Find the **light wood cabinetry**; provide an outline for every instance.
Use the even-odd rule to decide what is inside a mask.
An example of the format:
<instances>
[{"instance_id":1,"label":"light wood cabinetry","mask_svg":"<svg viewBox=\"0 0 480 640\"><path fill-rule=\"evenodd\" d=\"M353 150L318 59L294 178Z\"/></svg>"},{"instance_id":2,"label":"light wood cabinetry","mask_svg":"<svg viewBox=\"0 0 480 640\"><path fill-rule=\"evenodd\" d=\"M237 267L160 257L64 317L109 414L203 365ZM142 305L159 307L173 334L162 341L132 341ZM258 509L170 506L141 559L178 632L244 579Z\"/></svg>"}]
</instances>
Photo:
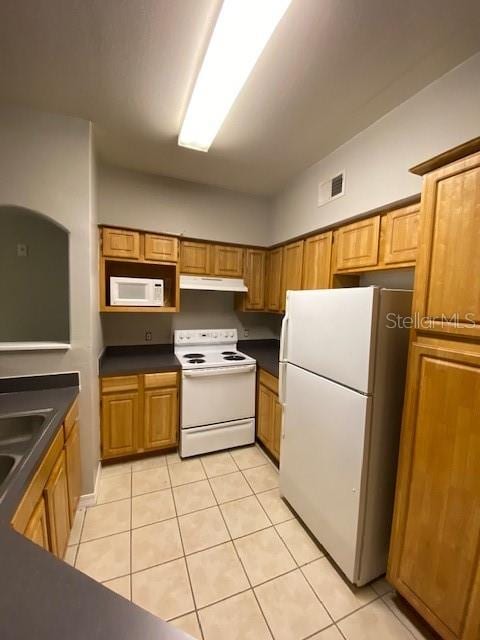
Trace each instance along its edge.
<instances>
[{"instance_id":1,"label":"light wood cabinetry","mask_svg":"<svg viewBox=\"0 0 480 640\"><path fill-rule=\"evenodd\" d=\"M244 251L242 247L231 246L227 245L214 245L213 250L214 259L213 260L213 274L217 276L224 277L241 278L243 274L243 257Z\"/></svg>"},{"instance_id":2,"label":"light wood cabinetry","mask_svg":"<svg viewBox=\"0 0 480 640\"><path fill-rule=\"evenodd\" d=\"M164 373L162 374L149 374L155 376L153 380L145 380L144 405L144 446L145 450L170 447L175 445L178 441L178 398L177 373Z\"/></svg>"},{"instance_id":3,"label":"light wood cabinetry","mask_svg":"<svg viewBox=\"0 0 480 640\"><path fill-rule=\"evenodd\" d=\"M353 270L364 267L375 266L378 261L378 257L380 233L380 216L378 215L339 228L336 233L336 271L349 270Z\"/></svg>"},{"instance_id":4,"label":"light wood cabinetry","mask_svg":"<svg viewBox=\"0 0 480 640\"><path fill-rule=\"evenodd\" d=\"M281 428L282 410L281 406L278 400L278 380L273 376L263 370L259 370L257 390L257 437L271 454L278 460L280 455Z\"/></svg>"},{"instance_id":5,"label":"light wood cabinetry","mask_svg":"<svg viewBox=\"0 0 480 640\"><path fill-rule=\"evenodd\" d=\"M156 449L163 449L175 446L178 442L178 414L179 400L178 375L176 371L141 375L108 377L101 380L101 421L102 459L118 458Z\"/></svg>"},{"instance_id":6,"label":"light wood cabinetry","mask_svg":"<svg viewBox=\"0 0 480 640\"><path fill-rule=\"evenodd\" d=\"M211 272L211 253L212 245L206 243L190 241L181 241L181 256L180 267L181 273L200 275L209 275Z\"/></svg>"},{"instance_id":7,"label":"light wood cabinetry","mask_svg":"<svg viewBox=\"0 0 480 640\"><path fill-rule=\"evenodd\" d=\"M65 442L65 450L67 474L70 518L72 525L75 512L77 510L81 492L81 454L80 439L79 422L76 421Z\"/></svg>"},{"instance_id":8,"label":"light wood cabinetry","mask_svg":"<svg viewBox=\"0 0 480 640\"><path fill-rule=\"evenodd\" d=\"M259 249L246 249L244 261L244 279L249 291L245 294L238 294L236 297L237 309L243 311L263 311L265 308L265 299L266 289L265 285L266 273L266 263L267 251Z\"/></svg>"},{"instance_id":9,"label":"light wood cabinetry","mask_svg":"<svg viewBox=\"0 0 480 640\"><path fill-rule=\"evenodd\" d=\"M478 462L480 458L480 334L478 320L480 316L480 286L473 274L478 273L480 232L480 153L460 160L456 148L451 155L455 161L448 165L449 153L427 163L422 194L420 239L415 284L414 307L422 324L413 330L410 350L388 575L390 582L445 640L478 640L480 633L480 478ZM476 321L468 322L468 313L475 315ZM458 324L453 321L453 314L458 314ZM479 138L476 151L480 151Z\"/></svg>"},{"instance_id":10,"label":"light wood cabinetry","mask_svg":"<svg viewBox=\"0 0 480 640\"><path fill-rule=\"evenodd\" d=\"M68 495L68 486L65 453L62 451L56 462L45 488L44 493L46 505L50 545L51 550L57 557L63 558L68 542L70 530L70 517Z\"/></svg>"},{"instance_id":11,"label":"light wood cabinetry","mask_svg":"<svg viewBox=\"0 0 480 640\"><path fill-rule=\"evenodd\" d=\"M302 289L319 289L328 288L330 281L331 261L333 237L333 231L324 233L309 237L305 241L304 245L303 266Z\"/></svg>"},{"instance_id":12,"label":"light wood cabinetry","mask_svg":"<svg viewBox=\"0 0 480 640\"><path fill-rule=\"evenodd\" d=\"M296 242L283 246L282 284L281 295L280 305L281 303L281 310L285 310L286 296L287 290L298 290L302 289L303 259L304 240Z\"/></svg>"},{"instance_id":13,"label":"light wood cabinetry","mask_svg":"<svg viewBox=\"0 0 480 640\"><path fill-rule=\"evenodd\" d=\"M140 258L140 232L137 231L103 227L102 237L103 240L102 247L103 256L135 260Z\"/></svg>"},{"instance_id":14,"label":"light wood cabinetry","mask_svg":"<svg viewBox=\"0 0 480 640\"><path fill-rule=\"evenodd\" d=\"M44 500L43 495L39 500L29 520L24 532L24 536L26 537L36 544L49 551L49 546L45 500Z\"/></svg>"},{"instance_id":15,"label":"light wood cabinetry","mask_svg":"<svg viewBox=\"0 0 480 640\"><path fill-rule=\"evenodd\" d=\"M170 236L162 236L162 235L146 233L145 236L145 247L144 251L146 260L153 260L171 262L177 262L178 258L178 247L179 243L178 238Z\"/></svg>"},{"instance_id":16,"label":"light wood cabinetry","mask_svg":"<svg viewBox=\"0 0 480 640\"><path fill-rule=\"evenodd\" d=\"M269 251L267 256L266 277L266 309L269 311L281 311L282 307L281 301L282 287L282 282L283 248L280 247Z\"/></svg>"},{"instance_id":17,"label":"light wood cabinetry","mask_svg":"<svg viewBox=\"0 0 480 640\"><path fill-rule=\"evenodd\" d=\"M415 205L388 212L385 217L385 236L384 259L385 264L389 265L415 261L418 247L419 209L419 205Z\"/></svg>"}]
</instances>

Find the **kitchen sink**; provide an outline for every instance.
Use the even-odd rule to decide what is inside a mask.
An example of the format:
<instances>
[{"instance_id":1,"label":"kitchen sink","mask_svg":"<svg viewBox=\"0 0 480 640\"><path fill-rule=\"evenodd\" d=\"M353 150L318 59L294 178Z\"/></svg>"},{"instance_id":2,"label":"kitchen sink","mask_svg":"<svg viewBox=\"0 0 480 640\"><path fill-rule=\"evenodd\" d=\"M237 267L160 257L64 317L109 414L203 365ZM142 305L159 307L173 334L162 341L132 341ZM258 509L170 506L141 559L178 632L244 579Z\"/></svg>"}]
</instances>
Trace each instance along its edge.
<instances>
[{"instance_id":1,"label":"kitchen sink","mask_svg":"<svg viewBox=\"0 0 480 640\"><path fill-rule=\"evenodd\" d=\"M0 447L4 448L9 446L27 442L37 437L41 431L48 414L48 410L41 413L38 412L26 414L20 414L0 417Z\"/></svg>"},{"instance_id":2,"label":"kitchen sink","mask_svg":"<svg viewBox=\"0 0 480 640\"><path fill-rule=\"evenodd\" d=\"M13 456L4 454L0 454L0 486L3 484L13 470L17 459Z\"/></svg>"}]
</instances>

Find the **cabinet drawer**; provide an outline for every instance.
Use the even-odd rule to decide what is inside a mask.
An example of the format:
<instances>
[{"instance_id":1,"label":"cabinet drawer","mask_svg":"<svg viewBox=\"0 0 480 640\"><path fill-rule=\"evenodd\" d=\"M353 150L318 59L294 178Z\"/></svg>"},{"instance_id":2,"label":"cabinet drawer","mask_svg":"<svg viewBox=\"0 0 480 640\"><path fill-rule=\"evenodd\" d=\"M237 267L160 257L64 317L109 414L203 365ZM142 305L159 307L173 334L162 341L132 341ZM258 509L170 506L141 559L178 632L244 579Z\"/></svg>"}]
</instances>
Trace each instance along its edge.
<instances>
[{"instance_id":1,"label":"cabinet drawer","mask_svg":"<svg viewBox=\"0 0 480 640\"><path fill-rule=\"evenodd\" d=\"M268 388L274 393L278 395L278 379L269 373L262 369L259 369L259 383L262 384Z\"/></svg>"},{"instance_id":2,"label":"cabinet drawer","mask_svg":"<svg viewBox=\"0 0 480 640\"><path fill-rule=\"evenodd\" d=\"M145 234L145 260L154 260L172 262L177 262L178 258L178 239L174 237L165 236L150 234Z\"/></svg>"},{"instance_id":3,"label":"cabinet drawer","mask_svg":"<svg viewBox=\"0 0 480 640\"><path fill-rule=\"evenodd\" d=\"M145 374L144 379L145 388L159 388L176 387L177 383L177 372L165 372L159 373Z\"/></svg>"},{"instance_id":4,"label":"cabinet drawer","mask_svg":"<svg viewBox=\"0 0 480 640\"><path fill-rule=\"evenodd\" d=\"M67 438L75 423L78 419L79 413L79 400L77 397L76 399L66 415L64 421L65 440Z\"/></svg>"},{"instance_id":5,"label":"cabinet drawer","mask_svg":"<svg viewBox=\"0 0 480 640\"><path fill-rule=\"evenodd\" d=\"M337 243L336 252L336 270L354 270L359 268L376 266L378 262L380 227L380 216L376 216L348 225L339 228L336 234Z\"/></svg>"},{"instance_id":6,"label":"cabinet drawer","mask_svg":"<svg viewBox=\"0 0 480 640\"><path fill-rule=\"evenodd\" d=\"M115 257L131 259L139 259L140 255L140 233L136 231L107 228L103 228L102 236L103 240L102 247L102 252L105 257Z\"/></svg>"},{"instance_id":7,"label":"cabinet drawer","mask_svg":"<svg viewBox=\"0 0 480 640\"><path fill-rule=\"evenodd\" d=\"M138 376L134 375L132 376L120 376L105 378L101 379L101 388L103 393L113 393L132 390L137 390L139 383Z\"/></svg>"}]
</instances>

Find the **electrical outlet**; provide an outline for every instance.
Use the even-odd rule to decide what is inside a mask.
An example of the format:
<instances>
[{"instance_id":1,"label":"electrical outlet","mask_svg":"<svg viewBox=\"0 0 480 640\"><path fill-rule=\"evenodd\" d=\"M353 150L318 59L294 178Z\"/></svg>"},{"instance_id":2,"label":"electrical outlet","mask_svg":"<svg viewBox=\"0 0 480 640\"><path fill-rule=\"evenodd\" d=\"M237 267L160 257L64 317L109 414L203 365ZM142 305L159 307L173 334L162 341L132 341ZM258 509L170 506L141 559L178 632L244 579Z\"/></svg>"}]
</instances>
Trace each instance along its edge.
<instances>
[{"instance_id":1,"label":"electrical outlet","mask_svg":"<svg viewBox=\"0 0 480 640\"><path fill-rule=\"evenodd\" d=\"M28 254L28 248L26 244L20 243L18 244L17 245L17 256L20 257L26 257Z\"/></svg>"},{"instance_id":2,"label":"electrical outlet","mask_svg":"<svg viewBox=\"0 0 480 640\"><path fill-rule=\"evenodd\" d=\"M146 330L145 333L145 341L151 341L152 339L152 332L150 330Z\"/></svg>"},{"instance_id":3,"label":"electrical outlet","mask_svg":"<svg viewBox=\"0 0 480 640\"><path fill-rule=\"evenodd\" d=\"M243 334L246 339L249 335L249 331L248 329L244 329Z\"/></svg>"}]
</instances>

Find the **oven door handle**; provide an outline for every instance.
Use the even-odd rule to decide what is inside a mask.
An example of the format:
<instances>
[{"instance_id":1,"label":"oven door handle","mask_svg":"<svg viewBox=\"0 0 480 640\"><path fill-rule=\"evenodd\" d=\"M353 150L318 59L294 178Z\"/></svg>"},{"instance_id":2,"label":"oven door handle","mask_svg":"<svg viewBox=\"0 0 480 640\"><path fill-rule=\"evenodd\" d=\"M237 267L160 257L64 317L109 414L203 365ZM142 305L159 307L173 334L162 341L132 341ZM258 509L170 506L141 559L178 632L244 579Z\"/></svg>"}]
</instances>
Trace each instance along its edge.
<instances>
[{"instance_id":1,"label":"oven door handle","mask_svg":"<svg viewBox=\"0 0 480 640\"><path fill-rule=\"evenodd\" d=\"M249 365L229 367L215 368L207 369L187 370L183 371L183 376L186 377L196 378L197 377L210 377L222 375L231 375L236 374L249 373L255 371L257 365L253 364L254 365Z\"/></svg>"}]
</instances>

